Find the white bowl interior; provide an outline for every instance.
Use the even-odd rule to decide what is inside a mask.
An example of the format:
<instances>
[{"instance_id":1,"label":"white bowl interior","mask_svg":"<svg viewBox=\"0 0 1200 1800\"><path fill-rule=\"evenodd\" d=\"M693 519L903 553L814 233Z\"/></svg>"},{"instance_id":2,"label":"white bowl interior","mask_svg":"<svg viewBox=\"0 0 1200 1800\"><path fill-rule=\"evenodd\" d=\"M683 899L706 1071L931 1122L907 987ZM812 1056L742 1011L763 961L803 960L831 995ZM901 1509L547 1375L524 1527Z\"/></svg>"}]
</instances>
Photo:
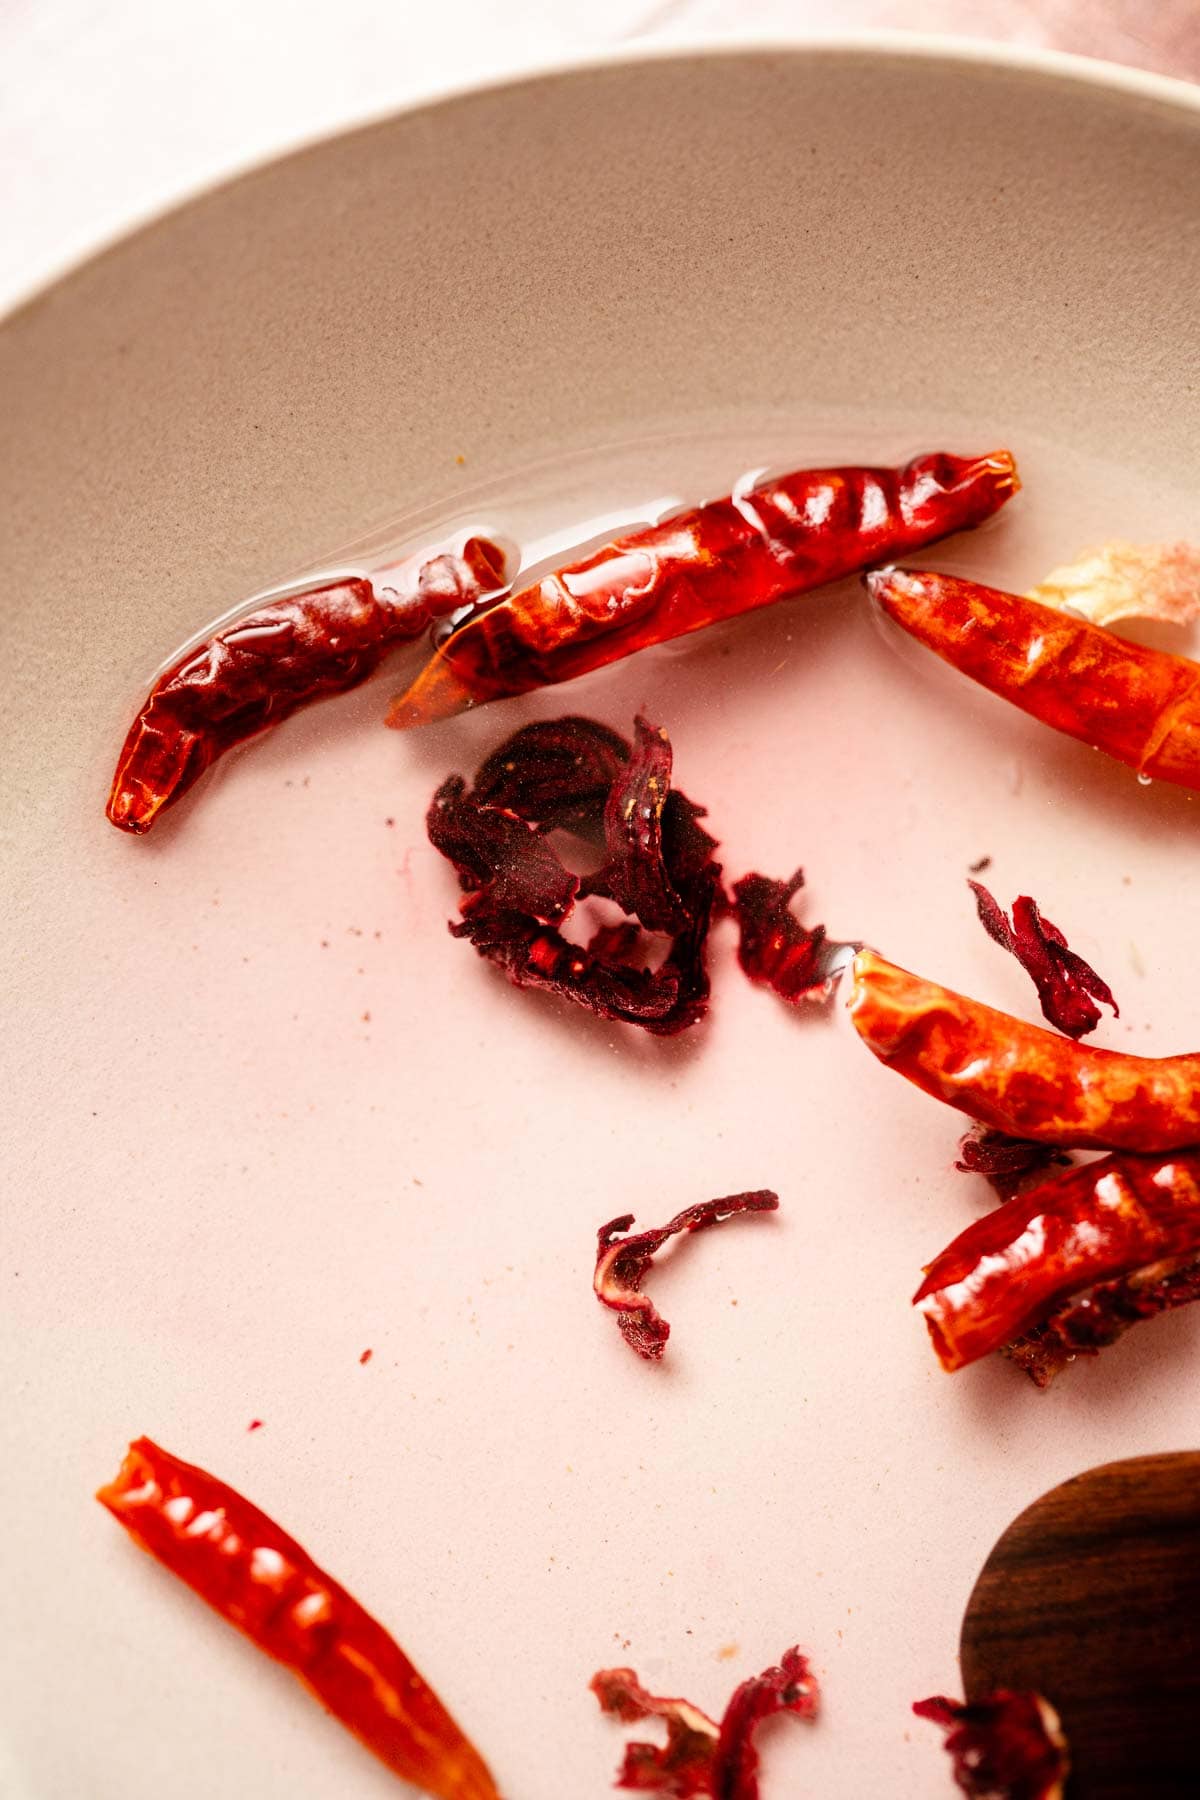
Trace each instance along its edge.
<instances>
[{"instance_id":1,"label":"white bowl interior","mask_svg":"<svg viewBox=\"0 0 1200 1800\"><path fill-rule=\"evenodd\" d=\"M808 869L812 917L1015 1010L1032 998L973 923L961 877L988 853L1001 899L1031 890L1117 987L1124 1011L1102 1041L1164 1051L1195 1039L1189 944L1196 808L969 692L879 631L853 584L558 692L400 740L378 730L388 682L302 717L225 767L142 844L117 837L101 816L106 779L129 712L158 661L207 618L381 527L398 540L484 516L532 545L587 536L597 518L725 490L744 467L1012 445L1027 489L995 527L925 559L1022 587L1094 540L1197 535L1200 106L1077 70L860 49L686 57L580 70L445 102L316 147L204 197L75 272L0 328L9 597L4 616L5 1044L7 1634L21 1649L2 1702L14 1796L384 1795L388 1779L267 1666L124 1544L89 1495L140 1430L228 1478L275 1515L392 1627L522 1800L605 1794L621 1743L585 1690L595 1667L632 1661L649 1683L717 1710L736 1681L800 1639L828 1694L824 1724L770 1736L767 1791L926 1796L944 1779L934 1734L907 1717L911 1699L954 1687L958 1621L977 1567L1006 1520L1052 1482L1106 1457L1194 1445L1200 1317L1163 1320L1040 1397L1005 1366L942 1377L907 1302L921 1268L986 1199L950 1167L960 1123L870 1063L839 1017L797 1018L743 982L721 937L711 1025L678 1045L651 1045L511 991L444 933L454 886L420 829L429 790L527 717L582 709L624 726L643 703L673 731L679 785L708 804L731 871ZM726 1227L663 1268L652 1290L677 1328L662 1368L639 1366L588 1295L595 1226L624 1209L651 1225L691 1200L764 1183L781 1191L779 1220Z\"/></svg>"}]
</instances>

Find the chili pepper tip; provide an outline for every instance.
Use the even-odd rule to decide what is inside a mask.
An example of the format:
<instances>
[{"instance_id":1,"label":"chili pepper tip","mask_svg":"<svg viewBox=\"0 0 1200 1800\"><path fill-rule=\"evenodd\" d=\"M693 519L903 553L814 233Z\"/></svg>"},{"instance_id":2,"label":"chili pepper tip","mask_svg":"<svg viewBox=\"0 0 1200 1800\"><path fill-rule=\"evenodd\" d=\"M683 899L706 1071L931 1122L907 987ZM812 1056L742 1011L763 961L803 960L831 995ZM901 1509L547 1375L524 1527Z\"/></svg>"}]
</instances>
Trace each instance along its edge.
<instances>
[{"instance_id":1,"label":"chili pepper tip","mask_svg":"<svg viewBox=\"0 0 1200 1800\"><path fill-rule=\"evenodd\" d=\"M124 771L122 767L117 773L106 809L106 815L110 823L120 829L135 835L144 835L149 831L163 803L163 799L147 791L143 784L130 785L123 779Z\"/></svg>"},{"instance_id":2,"label":"chili pepper tip","mask_svg":"<svg viewBox=\"0 0 1200 1800\"><path fill-rule=\"evenodd\" d=\"M476 697L441 655L435 655L405 691L393 699L384 722L390 729L405 730L447 719L471 708L476 702Z\"/></svg>"}]
</instances>

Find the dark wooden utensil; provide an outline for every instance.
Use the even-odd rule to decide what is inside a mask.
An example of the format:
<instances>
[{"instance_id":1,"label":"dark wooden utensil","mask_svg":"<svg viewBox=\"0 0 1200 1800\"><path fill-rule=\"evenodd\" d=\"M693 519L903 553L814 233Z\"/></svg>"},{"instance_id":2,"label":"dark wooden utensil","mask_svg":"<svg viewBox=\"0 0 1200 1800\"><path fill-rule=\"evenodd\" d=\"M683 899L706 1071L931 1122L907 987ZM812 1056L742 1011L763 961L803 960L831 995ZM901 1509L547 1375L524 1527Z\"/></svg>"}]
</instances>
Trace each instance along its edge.
<instances>
[{"instance_id":1,"label":"dark wooden utensil","mask_svg":"<svg viewBox=\"0 0 1200 1800\"><path fill-rule=\"evenodd\" d=\"M965 1610L959 1660L967 1699L974 1701L997 1687L1036 1689L1056 1707L1071 1747L1073 1773L1066 1792L1071 1800L1154 1800L1162 1796L1200 1796L1200 1452L1142 1457L1103 1465L1061 1484L1028 1507L1000 1537L983 1567Z\"/></svg>"}]
</instances>

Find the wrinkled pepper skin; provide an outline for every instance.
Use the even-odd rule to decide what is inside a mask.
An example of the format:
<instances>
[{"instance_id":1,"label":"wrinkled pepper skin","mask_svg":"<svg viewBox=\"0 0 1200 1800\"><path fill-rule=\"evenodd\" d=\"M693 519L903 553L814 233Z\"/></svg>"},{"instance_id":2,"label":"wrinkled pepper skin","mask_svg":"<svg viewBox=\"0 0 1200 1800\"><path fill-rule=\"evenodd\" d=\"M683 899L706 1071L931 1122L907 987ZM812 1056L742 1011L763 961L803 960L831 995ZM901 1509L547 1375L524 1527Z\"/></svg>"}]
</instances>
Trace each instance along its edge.
<instances>
[{"instance_id":1,"label":"wrinkled pepper skin","mask_svg":"<svg viewBox=\"0 0 1200 1800\"><path fill-rule=\"evenodd\" d=\"M1020 487L1014 460L1006 450L973 459L933 452L898 468L849 467L795 472L628 533L458 623L410 689L395 701L387 722L400 730L446 717L473 705L571 679L641 650L816 587L985 521Z\"/></svg>"},{"instance_id":2,"label":"wrinkled pepper skin","mask_svg":"<svg viewBox=\"0 0 1200 1800\"><path fill-rule=\"evenodd\" d=\"M98 1491L97 1498L146 1550L270 1656L287 1666L331 1713L394 1773L440 1800L499 1800L486 1764L387 1631L262 1511L220 1480L142 1438L133 1443L115 1480Z\"/></svg>"},{"instance_id":3,"label":"wrinkled pepper skin","mask_svg":"<svg viewBox=\"0 0 1200 1800\"><path fill-rule=\"evenodd\" d=\"M1144 776L1200 790L1200 664L1166 652L1132 643L1105 629L1037 601L945 574L884 569L865 577L873 598L900 627L960 672L1052 728L1104 752Z\"/></svg>"},{"instance_id":4,"label":"wrinkled pepper skin","mask_svg":"<svg viewBox=\"0 0 1200 1800\"><path fill-rule=\"evenodd\" d=\"M854 959L848 1010L866 1046L885 1064L925 1091L995 1130L1061 1147L1094 1147L1150 1153L1169 1151L1200 1143L1200 1052L1153 1059L1084 1045L1015 1018L902 969L866 949Z\"/></svg>"},{"instance_id":5,"label":"wrinkled pepper skin","mask_svg":"<svg viewBox=\"0 0 1200 1800\"><path fill-rule=\"evenodd\" d=\"M1200 1149L1165 1158L1114 1155L1070 1169L1017 1196L969 1226L929 1265L913 1303L922 1312L941 1366L952 1372L1014 1342L1072 1296L1141 1269L1200 1256Z\"/></svg>"},{"instance_id":6,"label":"wrinkled pepper skin","mask_svg":"<svg viewBox=\"0 0 1200 1800\"><path fill-rule=\"evenodd\" d=\"M223 626L172 664L154 683L126 737L113 779L106 813L112 825L138 835L148 832L163 809L177 802L221 755L317 700L347 692L368 678L396 645L414 640L436 619L503 586L503 552L488 539L469 539L461 556L446 554L409 561L386 573L390 586L361 577L333 582L269 602Z\"/></svg>"}]
</instances>

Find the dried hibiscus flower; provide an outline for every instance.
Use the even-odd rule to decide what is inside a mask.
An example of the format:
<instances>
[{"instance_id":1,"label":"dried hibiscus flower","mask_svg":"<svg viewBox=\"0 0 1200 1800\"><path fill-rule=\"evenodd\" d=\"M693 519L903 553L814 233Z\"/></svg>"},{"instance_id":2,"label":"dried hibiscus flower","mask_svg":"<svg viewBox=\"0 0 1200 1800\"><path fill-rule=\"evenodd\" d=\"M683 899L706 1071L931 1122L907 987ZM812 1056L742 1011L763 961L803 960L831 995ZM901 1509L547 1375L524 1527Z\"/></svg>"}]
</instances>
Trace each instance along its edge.
<instances>
[{"instance_id":1,"label":"dried hibiscus flower","mask_svg":"<svg viewBox=\"0 0 1200 1800\"><path fill-rule=\"evenodd\" d=\"M1120 1011L1109 987L1091 966L1068 946L1064 933L1041 915L1034 899L1024 895L1015 899L1011 921L986 887L972 880L968 884L975 895L980 921L991 937L1016 957L1036 985L1044 1017L1065 1035L1077 1039L1094 1030L1102 1015L1095 1001L1108 1005L1117 1017Z\"/></svg>"},{"instance_id":2,"label":"dried hibiscus flower","mask_svg":"<svg viewBox=\"0 0 1200 1800\"><path fill-rule=\"evenodd\" d=\"M785 1653L780 1663L741 1684L730 1699L720 1724L685 1700L654 1697L642 1687L632 1669L608 1669L595 1674L590 1685L604 1712L630 1724L653 1716L666 1722L667 1744L629 1743L615 1783L619 1788L668 1796L673 1800L688 1800L695 1796L712 1796L714 1800L759 1800L759 1757L752 1738L759 1721L785 1711L812 1722L818 1713L819 1688L805 1657L794 1647Z\"/></svg>"},{"instance_id":3,"label":"dried hibiscus flower","mask_svg":"<svg viewBox=\"0 0 1200 1800\"><path fill-rule=\"evenodd\" d=\"M1131 1326L1200 1299L1200 1258L1186 1257L1154 1263L1067 1299L1042 1321L1002 1348L1002 1354L1023 1370L1040 1389L1046 1388L1078 1355L1093 1356L1118 1341Z\"/></svg>"},{"instance_id":4,"label":"dried hibiscus flower","mask_svg":"<svg viewBox=\"0 0 1200 1800\"><path fill-rule=\"evenodd\" d=\"M437 790L426 818L429 839L454 865L465 896L452 934L467 939L517 985L555 992L607 1019L637 1024L657 1035L675 1034L701 1019L708 1005L707 940L713 909L721 891L715 841L697 822L704 812L671 787L671 747L665 732L638 718L632 747L608 728L588 719L571 717L524 727L482 763L473 788L454 775ZM585 947L571 942L557 930L579 899L594 896L614 901L631 921L599 928ZM606 858L598 872L582 880L565 867L547 839L558 828L601 843ZM667 954L657 967L645 966L646 932L669 936Z\"/></svg>"},{"instance_id":5,"label":"dried hibiscus flower","mask_svg":"<svg viewBox=\"0 0 1200 1800\"><path fill-rule=\"evenodd\" d=\"M947 1729L945 1747L952 1759L955 1780L962 1792L979 1800L1061 1800L1070 1765L1067 1742L1054 1708L1037 1693L998 1690L981 1701L961 1704L940 1696L914 1703L913 1713Z\"/></svg>"},{"instance_id":6,"label":"dried hibiscus flower","mask_svg":"<svg viewBox=\"0 0 1200 1800\"><path fill-rule=\"evenodd\" d=\"M599 1671L589 1684L604 1712L626 1723L636 1723L649 1717L663 1720L668 1734L665 1746L635 1741L628 1744L616 1785L630 1790L663 1793L683 1799L711 1793L711 1767L720 1735L720 1725L684 1699L654 1696L641 1686L633 1669L617 1668Z\"/></svg>"},{"instance_id":7,"label":"dried hibiscus flower","mask_svg":"<svg viewBox=\"0 0 1200 1800\"><path fill-rule=\"evenodd\" d=\"M1014 1136L1000 1130L977 1124L960 1139L955 1167L959 1172L979 1174L985 1177L1001 1200L1008 1200L1032 1180L1040 1178L1051 1166L1067 1166L1071 1160L1065 1151L1051 1144Z\"/></svg>"},{"instance_id":8,"label":"dried hibiscus flower","mask_svg":"<svg viewBox=\"0 0 1200 1800\"><path fill-rule=\"evenodd\" d=\"M619 1313L618 1324L626 1340L637 1353L647 1359L661 1359L671 1328L661 1316L649 1297L641 1292L641 1283L658 1251L676 1233L701 1231L741 1213L778 1210L778 1196L770 1190L757 1190L693 1205L677 1214L666 1226L627 1237L620 1236L635 1222L632 1214L621 1215L600 1228L593 1289L602 1303Z\"/></svg>"},{"instance_id":9,"label":"dried hibiscus flower","mask_svg":"<svg viewBox=\"0 0 1200 1800\"><path fill-rule=\"evenodd\" d=\"M803 871L799 868L786 883L754 872L743 877L733 886L733 912L739 927L738 963L751 980L771 987L782 999L793 1004L829 998L836 976L859 945L829 941L824 926L805 927L792 911L791 902L803 885Z\"/></svg>"},{"instance_id":10,"label":"dried hibiscus flower","mask_svg":"<svg viewBox=\"0 0 1200 1800\"><path fill-rule=\"evenodd\" d=\"M710 864L715 842L695 821L704 813L671 789L672 754L668 734L638 718L634 745L625 766L612 782L604 808L603 827L608 858L601 869L580 884L580 897L596 895L613 901L648 930L672 934L687 930L694 911L693 884Z\"/></svg>"},{"instance_id":11,"label":"dried hibiscus flower","mask_svg":"<svg viewBox=\"0 0 1200 1800\"><path fill-rule=\"evenodd\" d=\"M510 810L525 820L535 821L543 828L593 828L602 817L609 791L629 760L630 744L616 732L598 722L575 714L558 719L536 722L521 729L484 760L476 775L473 796L478 805Z\"/></svg>"}]
</instances>

